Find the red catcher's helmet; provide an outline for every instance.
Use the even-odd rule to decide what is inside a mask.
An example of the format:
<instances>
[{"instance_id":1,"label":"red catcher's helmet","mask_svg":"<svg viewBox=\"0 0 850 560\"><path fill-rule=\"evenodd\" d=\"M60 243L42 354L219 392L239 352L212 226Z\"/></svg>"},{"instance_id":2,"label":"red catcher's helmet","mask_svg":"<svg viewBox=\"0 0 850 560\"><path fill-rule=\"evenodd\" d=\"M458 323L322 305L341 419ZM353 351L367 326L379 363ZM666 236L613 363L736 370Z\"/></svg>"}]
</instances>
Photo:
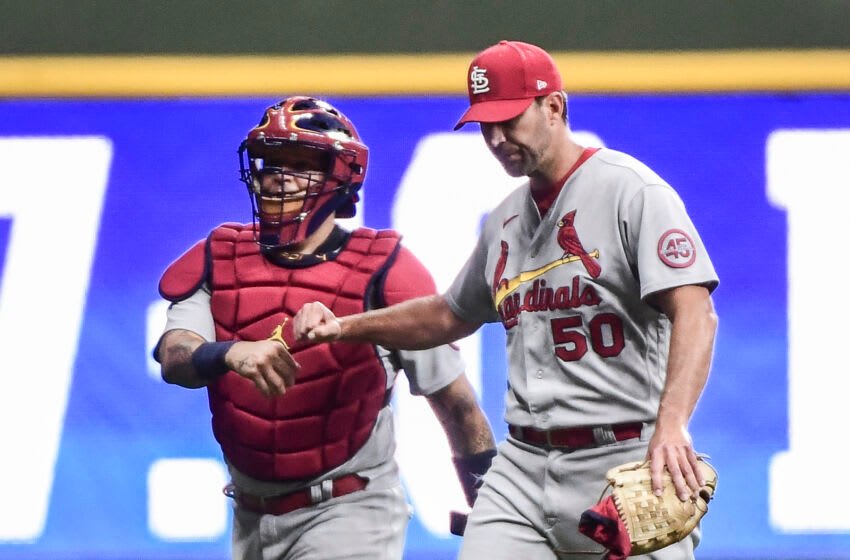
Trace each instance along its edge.
<instances>
[{"instance_id":1,"label":"red catcher's helmet","mask_svg":"<svg viewBox=\"0 0 850 560\"><path fill-rule=\"evenodd\" d=\"M298 96L285 99L266 109L260 123L249 131L239 150L241 180L247 185L252 204L254 220L255 238L260 245L267 248L289 248L301 242L320 226L334 211L338 217L345 218L355 216L358 193L365 177L368 158L368 148L361 140L352 122L328 102L311 97ZM290 150L319 150L326 167L323 180L311 179L299 211L284 210L283 193L262 192L262 178L264 174L277 173L309 178L309 174L286 170L274 166L274 161L280 159ZM280 203L269 205L270 200Z\"/></svg>"}]
</instances>

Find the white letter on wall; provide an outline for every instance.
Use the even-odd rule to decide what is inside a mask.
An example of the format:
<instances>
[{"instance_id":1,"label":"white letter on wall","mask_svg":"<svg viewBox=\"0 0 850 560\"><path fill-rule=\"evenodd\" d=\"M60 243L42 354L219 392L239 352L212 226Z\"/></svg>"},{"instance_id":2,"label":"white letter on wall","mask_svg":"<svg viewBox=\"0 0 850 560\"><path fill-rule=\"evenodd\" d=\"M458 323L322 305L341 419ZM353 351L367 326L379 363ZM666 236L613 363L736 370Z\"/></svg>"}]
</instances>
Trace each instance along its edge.
<instances>
[{"instance_id":1,"label":"white letter on wall","mask_svg":"<svg viewBox=\"0 0 850 560\"><path fill-rule=\"evenodd\" d=\"M0 339L3 351L3 388L0 392L0 448L4 454L0 466L0 479L4 485L0 506L0 541L32 541L39 537L44 527L73 369L112 152L109 140L95 137L43 138L0 138L0 217L12 218L0 297Z\"/></svg>"},{"instance_id":2,"label":"white letter on wall","mask_svg":"<svg viewBox=\"0 0 850 560\"><path fill-rule=\"evenodd\" d=\"M837 483L834 468L845 455L843 432L850 424L850 408L846 402L850 391L850 369L844 356L849 334L850 300L846 296L849 265L845 250L850 202L850 130L783 130L772 133L767 142L767 192L770 203L787 210L788 324L788 427L789 449L774 456L770 467L769 498L771 524L779 531L791 533L824 533L850 531L850 518L844 506L850 499L850 488Z\"/></svg>"}]
</instances>

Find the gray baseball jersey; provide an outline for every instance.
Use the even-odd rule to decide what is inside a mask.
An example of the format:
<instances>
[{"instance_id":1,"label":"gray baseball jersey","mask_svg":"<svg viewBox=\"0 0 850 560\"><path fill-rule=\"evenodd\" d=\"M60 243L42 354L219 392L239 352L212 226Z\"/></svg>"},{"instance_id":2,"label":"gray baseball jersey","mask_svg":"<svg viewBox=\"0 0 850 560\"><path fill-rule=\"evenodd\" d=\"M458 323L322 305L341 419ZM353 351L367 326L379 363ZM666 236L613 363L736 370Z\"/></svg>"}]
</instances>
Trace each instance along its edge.
<instances>
[{"instance_id":1,"label":"gray baseball jersey","mask_svg":"<svg viewBox=\"0 0 850 560\"><path fill-rule=\"evenodd\" d=\"M547 449L530 445L510 437L499 445L499 453L485 477L469 520L459 556L459 560L533 558L598 559L604 550L578 530L580 515L599 500L607 470L623 462L643 460L652 431L666 372L670 325L666 317L647 303L647 296L664 289L696 283L714 289L718 280L704 247L678 195L654 172L628 155L603 148L573 171L542 220L527 184L513 192L488 216L475 251L446 294L449 305L458 316L470 322L502 322L506 330L509 362L506 419L510 424L546 429L642 422L641 437L578 449ZM698 528L682 541L644 558L655 560L690 559L701 535Z\"/></svg>"},{"instance_id":2,"label":"gray baseball jersey","mask_svg":"<svg viewBox=\"0 0 850 560\"><path fill-rule=\"evenodd\" d=\"M648 295L668 288L699 283L713 289L719 282L707 253L679 196L662 178L636 159L614 150L602 149L589 158L569 178L542 221L527 184L512 192L488 217L475 250L446 294L449 305L460 318L473 322L502 322L506 330L509 362L506 420L512 424L543 429L654 420L666 372L670 325L667 317L645 302Z\"/></svg>"}]
</instances>

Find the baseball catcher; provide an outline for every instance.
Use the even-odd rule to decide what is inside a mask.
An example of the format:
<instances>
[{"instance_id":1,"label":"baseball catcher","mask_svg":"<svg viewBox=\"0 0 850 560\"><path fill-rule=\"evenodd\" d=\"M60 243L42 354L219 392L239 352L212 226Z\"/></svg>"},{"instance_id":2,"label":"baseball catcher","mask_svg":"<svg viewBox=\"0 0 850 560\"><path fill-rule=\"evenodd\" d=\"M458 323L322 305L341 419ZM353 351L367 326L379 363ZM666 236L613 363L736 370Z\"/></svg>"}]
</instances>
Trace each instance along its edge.
<instances>
[{"instance_id":1,"label":"baseball catcher","mask_svg":"<svg viewBox=\"0 0 850 560\"><path fill-rule=\"evenodd\" d=\"M238 148L240 175L251 201L252 221L220 224L167 268L160 283L160 292L170 303L165 331L155 351L165 381L188 388L206 387L212 415L211 422L231 479L223 492L233 500L232 560L254 560L258 558L329 560L401 560L410 515L395 456L392 392L398 374L404 372L411 394L425 398L444 430L463 486L485 472L495 451L493 437L456 347L447 346L409 351L367 343L317 346L294 340L291 317L307 302L319 302L343 316L436 293L432 277L395 231L360 227L348 231L336 219L353 217L367 170L369 151L352 122L338 109L322 99L294 95L266 108L258 124L250 129Z\"/></svg>"}]
</instances>

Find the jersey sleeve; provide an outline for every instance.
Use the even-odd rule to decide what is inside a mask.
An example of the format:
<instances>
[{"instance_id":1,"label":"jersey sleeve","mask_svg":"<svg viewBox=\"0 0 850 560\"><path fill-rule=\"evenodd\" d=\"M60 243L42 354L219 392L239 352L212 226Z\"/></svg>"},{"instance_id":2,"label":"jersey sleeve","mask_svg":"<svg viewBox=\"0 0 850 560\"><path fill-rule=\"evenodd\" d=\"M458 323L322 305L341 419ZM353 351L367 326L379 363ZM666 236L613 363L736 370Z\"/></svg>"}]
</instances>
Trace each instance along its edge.
<instances>
[{"instance_id":1,"label":"jersey sleeve","mask_svg":"<svg viewBox=\"0 0 850 560\"><path fill-rule=\"evenodd\" d=\"M418 396L425 396L433 394L451 383L465 371L465 364L458 349L452 345L443 345L431 349L414 351L402 350L398 351L401 366L408 380L411 394Z\"/></svg>"},{"instance_id":2,"label":"jersey sleeve","mask_svg":"<svg viewBox=\"0 0 850 560\"><path fill-rule=\"evenodd\" d=\"M458 317L467 322L481 324L491 322L498 322L500 318L493 303L491 288L486 279L486 270L489 247L486 237L483 233L472 253L450 286L445 295L448 305Z\"/></svg>"},{"instance_id":3,"label":"jersey sleeve","mask_svg":"<svg viewBox=\"0 0 850 560\"><path fill-rule=\"evenodd\" d=\"M626 249L629 254L630 261L636 265L639 278L642 299L658 291L686 285L704 285L712 292L718 284L718 277L706 249L679 196L672 188L666 185L650 185L641 189L633 198L628 206L626 229L628 233L628 245Z\"/></svg>"},{"instance_id":4,"label":"jersey sleeve","mask_svg":"<svg viewBox=\"0 0 850 560\"><path fill-rule=\"evenodd\" d=\"M414 351L401 350L396 353L400 366L408 379L411 395L429 395L441 389L449 384L465 371L465 365L457 348L452 345L443 345L431 349ZM388 306L418 297L436 294L436 286L432 276L427 269L410 250L402 245L392 265L386 273L383 285L383 302Z\"/></svg>"},{"instance_id":5,"label":"jersey sleeve","mask_svg":"<svg viewBox=\"0 0 850 560\"><path fill-rule=\"evenodd\" d=\"M164 332L176 329L188 330L194 332L202 337L207 341L215 341L215 328L210 305L211 297L208 287L204 284L201 288L185 299L172 303L168 309Z\"/></svg>"}]
</instances>

